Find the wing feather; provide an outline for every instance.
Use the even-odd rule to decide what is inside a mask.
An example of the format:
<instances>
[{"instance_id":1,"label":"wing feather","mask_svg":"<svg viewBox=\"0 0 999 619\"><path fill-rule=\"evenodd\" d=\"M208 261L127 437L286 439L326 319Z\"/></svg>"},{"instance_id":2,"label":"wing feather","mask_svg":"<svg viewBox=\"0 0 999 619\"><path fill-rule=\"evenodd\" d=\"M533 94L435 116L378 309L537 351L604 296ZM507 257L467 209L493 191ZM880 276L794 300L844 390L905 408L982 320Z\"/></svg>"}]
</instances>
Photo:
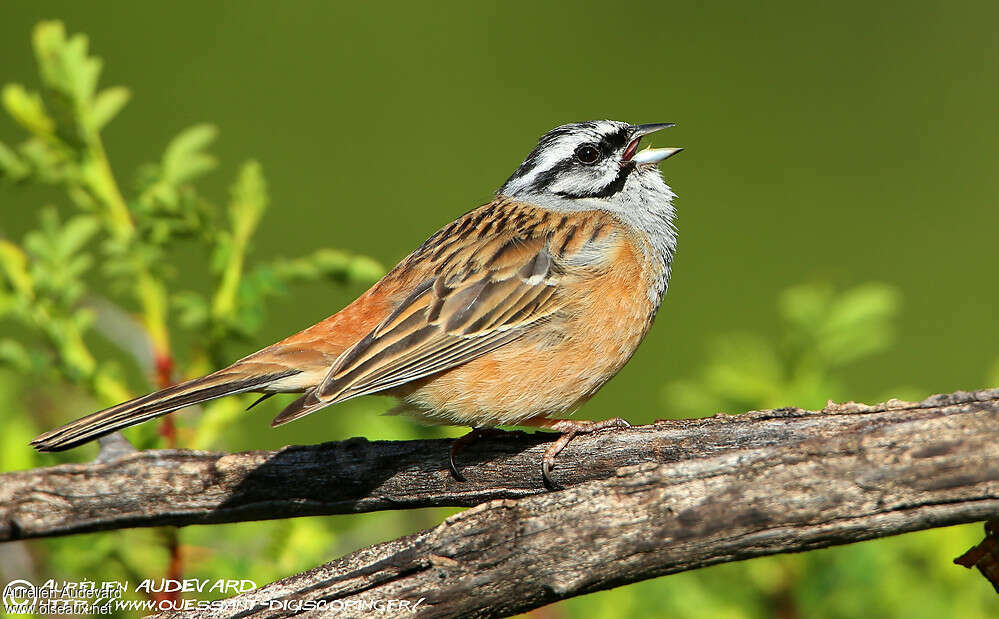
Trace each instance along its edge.
<instances>
[{"instance_id":1,"label":"wing feather","mask_svg":"<svg viewBox=\"0 0 999 619\"><path fill-rule=\"evenodd\" d=\"M558 281L551 277L552 260L543 245L516 271L473 270L462 273L460 279L445 273L436 277L426 290L396 310L385 322L339 358L315 393L319 399L330 403L391 388L460 365L485 354L521 336L528 326L556 311L555 292Z\"/></svg>"},{"instance_id":2,"label":"wing feather","mask_svg":"<svg viewBox=\"0 0 999 619\"><path fill-rule=\"evenodd\" d=\"M559 263L585 254L585 262L601 269L609 237L597 238L601 217L591 215L572 222L564 218L560 225L544 212L521 205L502 211L507 205L498 203L471 213L439 232L398 267L402 273L426 273L426 277L381 324L336 359L322 383L287 408L273 423L277 426L336 402L389 389L462 365L524 336L534 326L551 319L564 307L567 296L558 294L566 284L564 272Z\"/></svg>"}]
</instances>

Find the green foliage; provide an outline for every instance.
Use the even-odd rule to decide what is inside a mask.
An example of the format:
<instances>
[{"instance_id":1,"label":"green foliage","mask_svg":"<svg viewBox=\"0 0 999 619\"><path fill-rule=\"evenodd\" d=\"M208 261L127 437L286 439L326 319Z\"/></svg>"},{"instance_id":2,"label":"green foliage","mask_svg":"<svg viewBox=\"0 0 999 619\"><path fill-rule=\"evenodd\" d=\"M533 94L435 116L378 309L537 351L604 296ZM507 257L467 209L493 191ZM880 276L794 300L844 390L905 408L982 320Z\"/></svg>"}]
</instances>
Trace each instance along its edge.
<instances>
[{"instance_id":1,"label":"green foliage","mask_svg":"<svg viewBox=\"0 0 999 619\"><path fill-rule=\"evenodd\" d=\"M0 175L14 182L54 184L62 188L77 212L63 219L54 207L42 210L38 229L28 232L20 244L0 238L0 317L16 322L48 345L49 357L33 354L25 343L8 339L0 343L0 361L25 372L56 362L62 377L86 386L104 404L120 400L129 393L110 368L96 362L86 341L95 328L87 300L98 297L129 307L137 307L153 359L134 359L141 367L172 355L169 320L171 305L179 309L179 325L200 334L195 340L208 344L192 356L201 367L211 364L197 357L199 352L219 364L228 343L255 333L263 321L266 298L285 291L288 283L326 279L342 283L371 282L381 274L381 267L369 259L334 250L323 250L310 256L254 265L248 277L244 269L253 236L267 208L266 183L259 163L246 162L233 185L224 218L194 184L218 165L208 150L219 133L212 124L191 126L169 142L160 161L140 166L136 195L127 199L117 187L99 133L129 101L129 91L121 86L97 90L102 62L89 54L85 35L68 36L60 22L42 22L34 30L33 43L45 96L16 83L3 87L2 103L12 119L29 134L16 148L0 145ZM216 285L214 292L171 291L166 257L180 239L199 240L211 256L211 269Z\"/></svg>"},{"instance_id":2,"label":"green foliage","mask_svg":"<svg viewBox=\"0 0 999 619\"><path fill-rule=\"evenodd\" d=\"M303 282L327 281L348 285L371 284L384 272L374 260L338 249L320 249L308 255L266 262L252 260L252 239L266 213L268 198L262 166L253 160L243 164L232 186L227 208L221 209L196 186L218 163L209 150L219 133L213 125L199 124L184 130L168 143L159 161L139 166L134 194L124 194L115 179L100 134L129 101L131 93L123 87L97 88L103 62L89 54L85 35L68 35L60 22L41 22L32 37L43 89L40 93L17 83L5 85L0 95L5 111L27 134L19 145L0 144L0 180L21 185L48 185L62 190L66 203L39 209L39 224L18 242L0 236L0 323L13 326L18 337L0 338L0 390L6 403L33 400L32 415L20 405L5 406L0 415L5 430L0 437L3 470L27 468L71 456L35 455L26 443L41 430L100 406L111 405L160 386L173 368L176 376L209 372L230 360L227 348L239 340L253 337L265 320L266 301ZM119 578L162 576L168 554L156 531L127 531L45 542L44 565L53 576ZM281 570L248 568L244 574L261 582L311 566L320 560L333 534L327 524L306 520L256 525L278 547L286 550L277 560ZM247 403L235 398L209 405L204 422L195 433L180 433L193 446L216 446ZM177 290L168 257L179 249L205 252L212 278L211 290ZM124 333L95 320L99 306L137 317L133 333ZM73 391L70 405L29 389L31 382ZM133 439L141 448L162 445L162 439L147 426L133 429ZM233 578L246 550L214 567ZM99 361L95 349L107 350L110 345L122 349L115 361ZM198 343L185 354L176 355L177 339ZM133 391L126 375L146 375L146 381ZM11 380L16 376L33 379L18 386Z\"/></svg>"},{"instance_id":3,"label":"green foliage","mask_svg":"<svg viewBox=\"0 0 999 619\"><path fill-rule=\"evenodd\" d=\"M892 322L900 307L899 294L892 288L884 284L868 283L838 294L828 285L800 285L787 290L779 297L778 306L784 334L779 344L751 332L728 334L715 340L711 346L709 360L696 379L672 382L665 390L665 401L673 416L698 416L723 411L738 411L794 405L819 408L829 399L844 398L849 394L837 376L837 371L852 363L888 349L893 337Z\"/></svg>"}]
</instances>

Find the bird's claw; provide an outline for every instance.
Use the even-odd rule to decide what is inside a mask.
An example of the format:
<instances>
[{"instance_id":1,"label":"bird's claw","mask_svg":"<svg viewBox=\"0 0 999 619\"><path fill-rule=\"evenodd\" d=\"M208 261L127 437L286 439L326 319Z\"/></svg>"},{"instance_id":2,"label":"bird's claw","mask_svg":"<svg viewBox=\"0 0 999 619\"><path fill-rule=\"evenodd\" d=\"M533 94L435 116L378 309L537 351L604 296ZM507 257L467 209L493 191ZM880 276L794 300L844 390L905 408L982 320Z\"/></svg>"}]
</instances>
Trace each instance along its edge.
<instances>
[{"instance_id":1,"label":"bird's claw","mask_svg":"<svg viewBox=\"0 0 999 619\"><path fill-rule=\"evenodd\" d=\"M576 420L560 420L548 427L563 434L544 452L542 463L542 477L544 485L550 490L555 490L559 488L550 477L556 456L579 434L587 434L611 428L630 428L631 424L620 418L612 418L598 421Z\"/></svg>"}]
</instances>

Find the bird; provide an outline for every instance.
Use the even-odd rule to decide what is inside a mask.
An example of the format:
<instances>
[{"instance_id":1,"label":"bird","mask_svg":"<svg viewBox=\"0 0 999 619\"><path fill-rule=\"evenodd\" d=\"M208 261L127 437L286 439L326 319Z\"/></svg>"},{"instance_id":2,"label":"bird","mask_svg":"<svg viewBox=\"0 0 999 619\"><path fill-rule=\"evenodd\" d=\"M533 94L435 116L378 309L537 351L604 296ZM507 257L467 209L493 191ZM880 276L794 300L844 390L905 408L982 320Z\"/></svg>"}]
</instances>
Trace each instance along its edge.
<instances>
[{"instance_id":1,"label":"bird","mask_svg":"<svg viewBox=\"0 0 999 619\"><path fill-rule=\"evenodd\" d=\"M395 410L429 422L471 427L471 432L453 443L451 470L457 448L501 425L552 430L562 434L544 453L541 475L548 486L555 457L578 434L629 425L620 418L598 421L568 419L628 362L652 325L667 290L677 243L673 194L658 166L682 148L639 148L640 140L675 123L630 124L607 119L564 124L547 132L489 202L470 211L440 229L353 302L322 321L212 373L183 382L94 413L37 436L30 444L42 453L67 450L116 431L215 398L248 392L302 394L273 419L272 427L288 423L336 403L369 394L393 395L401 402Z\"/></svg>"}]
</instances>

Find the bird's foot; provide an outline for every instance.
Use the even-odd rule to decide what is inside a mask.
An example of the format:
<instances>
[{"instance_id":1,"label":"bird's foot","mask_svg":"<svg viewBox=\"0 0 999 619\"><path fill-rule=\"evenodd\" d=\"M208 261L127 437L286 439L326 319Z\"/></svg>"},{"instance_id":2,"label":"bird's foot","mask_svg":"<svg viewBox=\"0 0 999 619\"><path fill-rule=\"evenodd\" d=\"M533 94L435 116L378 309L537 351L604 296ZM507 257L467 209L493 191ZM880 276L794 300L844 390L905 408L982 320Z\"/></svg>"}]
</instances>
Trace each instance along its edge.
<instances>
[{"instance_id":1,"label":"bird's foot","mask_svg":"<svg viewBox=\"0 0 999 619\"><path fill-rule=\"evenodd\" d=\"M544 452L542 463L542 478L545 486L551 490L559 489L550 476L556 456L579 434L587 434L611 428L627 428L632 427L628 422L620 418L614 418L598 421L536 418L520 423L523 425L553 430L561 433L560 437Z\"/></svg>"}]
</instances>

